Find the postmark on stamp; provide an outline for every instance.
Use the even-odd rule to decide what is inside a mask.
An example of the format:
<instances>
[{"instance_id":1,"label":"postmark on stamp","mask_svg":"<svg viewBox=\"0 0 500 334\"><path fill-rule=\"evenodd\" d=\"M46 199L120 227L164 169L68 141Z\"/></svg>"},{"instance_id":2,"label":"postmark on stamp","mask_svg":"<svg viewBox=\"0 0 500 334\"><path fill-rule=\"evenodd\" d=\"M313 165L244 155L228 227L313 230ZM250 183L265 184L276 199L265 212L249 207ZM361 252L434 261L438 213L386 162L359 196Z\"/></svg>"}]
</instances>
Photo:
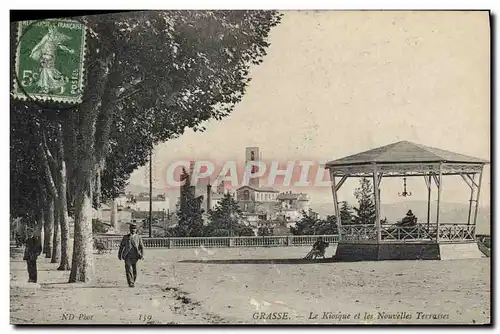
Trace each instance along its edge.
<instances>
[{"instance_id":1,"label":"postmark on stamp","mask_svg":"<svg viewBox=\"0 0 500 334\"><path fill-rule=\"evenodd\" d=\"M15 77L12 93L15 98L25 100L33 100L41 102L52 102L76 104L82 102L84 87L85 34L85 25L77 21L65 19L52 19L37 21L22 21L18 23L18 35L15 64Z\"/></svg>"}]
</instances>

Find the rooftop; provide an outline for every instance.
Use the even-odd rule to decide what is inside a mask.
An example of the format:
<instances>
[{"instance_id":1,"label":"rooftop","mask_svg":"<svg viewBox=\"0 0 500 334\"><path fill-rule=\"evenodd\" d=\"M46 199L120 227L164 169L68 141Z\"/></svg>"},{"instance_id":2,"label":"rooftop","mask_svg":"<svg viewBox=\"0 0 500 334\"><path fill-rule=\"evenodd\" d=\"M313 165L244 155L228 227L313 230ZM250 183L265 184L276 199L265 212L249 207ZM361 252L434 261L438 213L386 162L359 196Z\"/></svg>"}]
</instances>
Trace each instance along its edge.
<instances>
[{"instance_id":1,"label":"rooftop","mask_svg":"<svg viewBox=\"0 0 500 334\"><path fill-rule=\"evenodd\" d=\"M245 188L249 188L255 191L260 192L268 192L277 193L280 192L276 190L271 187L260 187L258 188L249 186L248 184L237 189L238 190Z\"/></svg>"},{"instance_id":2,"label":"rooftop","mask_svg":"<svg viewBox=\"0 0 500 334\"><path fill-rule=\"evenodd\" d=\"M331 161L326 164L326 168L331 166L358 165L377 163L418 163L445 162L454 163L477 164L485 164L489 162L482 159L461 154L445 150L414 143L407 141L400 141L395 143L373 149Z\"/></svg>"},{"instance_id":3,"label":"rooftop","mask_svg":"<svg viewBox=\"0 0 500 334\"><path fill-rule=\"evenodd\" d=\"M280 200L300 200L307 201L308 199L308 198L307 194L302 193L298 193L286 192L287 193L282 193L277 196L277 199Z\"/></svg>"}]
</instances>

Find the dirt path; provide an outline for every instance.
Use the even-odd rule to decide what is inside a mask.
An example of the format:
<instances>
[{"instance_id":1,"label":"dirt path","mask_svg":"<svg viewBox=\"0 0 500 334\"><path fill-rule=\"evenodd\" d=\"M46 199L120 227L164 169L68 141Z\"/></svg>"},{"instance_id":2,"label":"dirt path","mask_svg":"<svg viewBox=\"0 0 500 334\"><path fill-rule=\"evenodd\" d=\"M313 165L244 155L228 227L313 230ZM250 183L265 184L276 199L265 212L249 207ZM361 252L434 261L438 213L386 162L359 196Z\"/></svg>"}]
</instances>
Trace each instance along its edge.
<instances>
[{"instance_id":1,"label":"dirt path","mask_svg":"<svg viewBox=\"0 0 500 334\"><path fill-rule=\"evenodd\" d=\"M356 323L387 323L424 324L437 323L472 324L490 323L490 259L435 261L392 261L337 263L306 263L299 260L310 249L303 247L235 249L169 249L147 250L145 261L139 262L139 275L136 289L126 286L123 265L114 254L96 255L96 282L87 285L67 284L68 272L57 272L54 265L42 258L39 268L39 286L28 285L25 264L17 254L11 261L11 323L148 323L202 324L207 323L319 323L323 324ZM287 319L258 319L263 313L266 318L270 313L287 314ZM74 314L76 319L85 314L93 319L62 320L64 312ZM331 255L335 249L329 248L327 255ZM427 316L419 318L419 312Z\"/></svg>"},{"instance_id":2,"label":"dirt path","mask_svg":"<svg viewBox=\"0 0 500 334\"><path fill-rule=\"evenodd\" d=\"M112 261L110 255L103 256L97 255L97 278L95 282L90 284L71 284L67 283L69 272L61 272L54 269L58 266L50 263L49 259L41 258L38 263L38 284L27 283L27 273L25 269L25 264L20 253L14 254L11 260L11 324L18 324L32 323L57 324L63 323L72 324L173 324L182 323L186 324L205 323L226 323L226 319L205 311L199 302L191 299L188 294L177 287L170 287L167 282L160 280L154 282L138 283L135 288L129 288L126 284L123 267L119 261ZM145 271L141 269L139 276L146 276Z\"/></svg>"}]
</instances>

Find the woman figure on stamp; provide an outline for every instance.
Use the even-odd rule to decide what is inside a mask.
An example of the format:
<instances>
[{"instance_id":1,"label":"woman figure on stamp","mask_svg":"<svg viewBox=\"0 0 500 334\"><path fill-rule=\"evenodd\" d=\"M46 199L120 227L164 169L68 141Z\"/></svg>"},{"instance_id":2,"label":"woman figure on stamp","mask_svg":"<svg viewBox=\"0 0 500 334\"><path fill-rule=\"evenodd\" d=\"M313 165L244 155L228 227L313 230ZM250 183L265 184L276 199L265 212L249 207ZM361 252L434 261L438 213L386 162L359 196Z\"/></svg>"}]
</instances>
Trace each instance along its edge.
<instances>
[{"instance_id":1,"label":"woman figure on stamp","mask_svg":"<svg viewBox=\"0 0 500 334\"><path fill-rule=\"evenodd\" d=\"M30 57L40 63L40 76L37 85L41 88L40 93L47 93L59 90L59 94L64 93L66 83L69 80L63 76L55 67L55 62L57 50L58 48L69 53L74 53L74 50L68 48L62 44L64 42L72 38L59 32L53 24L48 27L48 32L42 39L33 49L30 55Z\"/></svg>"}]
</instances>

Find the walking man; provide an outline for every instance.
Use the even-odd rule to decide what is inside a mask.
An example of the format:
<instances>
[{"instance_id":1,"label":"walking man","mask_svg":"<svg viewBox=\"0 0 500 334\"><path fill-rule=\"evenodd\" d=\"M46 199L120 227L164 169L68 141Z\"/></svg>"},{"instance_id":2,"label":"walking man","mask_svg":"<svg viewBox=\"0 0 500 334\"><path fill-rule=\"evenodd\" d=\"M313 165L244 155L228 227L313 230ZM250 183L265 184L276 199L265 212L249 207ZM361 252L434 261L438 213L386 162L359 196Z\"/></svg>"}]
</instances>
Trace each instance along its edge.
<instances>
[{"instance_id":1,"label":"walking man","mask_svg":"<svg viewBox=\"0 0 500 334\"><path fill-rule=\"evenodd\" d=\"M42 250L40 239L36 236L33 230L26 241L26 245L23 258L27 263L27 269L29 277L29 283L37 283L37 257L41 254Z\"/></svg>"},{"instance_id":2,"label":"walking man","mask_svg":"<svg viewBox=\"0 0 500 334\"><path fill-rule=\"evenodd\" d=\"M130 287L134 287L137 276L137 269L136 265L138 260L143 258L144 251L144 247L142 239L137 233L137 228L136 224L130 224L129 231L130 229L130 233L124 236L121 242L118 254L118 258L125 261L125 269L127 281Z\"/></svg>"}]
</instances>

